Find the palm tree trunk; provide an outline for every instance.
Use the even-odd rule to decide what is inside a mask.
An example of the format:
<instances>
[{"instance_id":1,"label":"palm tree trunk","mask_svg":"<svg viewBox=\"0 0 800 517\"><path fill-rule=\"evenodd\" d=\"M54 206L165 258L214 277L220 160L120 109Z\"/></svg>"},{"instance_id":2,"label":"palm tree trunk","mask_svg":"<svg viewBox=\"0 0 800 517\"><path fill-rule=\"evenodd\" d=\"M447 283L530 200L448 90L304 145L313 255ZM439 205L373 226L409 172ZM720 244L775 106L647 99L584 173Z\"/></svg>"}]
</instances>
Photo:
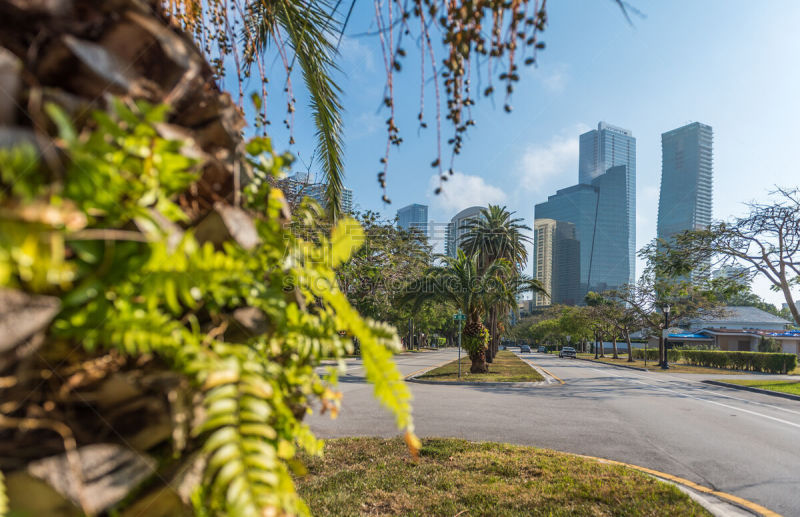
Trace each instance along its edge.
<instances>
[{"instance_id":1,"label":"palm tree trunk","mask_svg":"<svg viewBox=\"0 0 800 517\"><path fill-rule=\"evenodd\" d=\"M480 351L476 352L470 356L471 362L470 373L474 374L483 373L488 373L489 369L486 360L486 351Z\"/></svg>"}]
</instances>

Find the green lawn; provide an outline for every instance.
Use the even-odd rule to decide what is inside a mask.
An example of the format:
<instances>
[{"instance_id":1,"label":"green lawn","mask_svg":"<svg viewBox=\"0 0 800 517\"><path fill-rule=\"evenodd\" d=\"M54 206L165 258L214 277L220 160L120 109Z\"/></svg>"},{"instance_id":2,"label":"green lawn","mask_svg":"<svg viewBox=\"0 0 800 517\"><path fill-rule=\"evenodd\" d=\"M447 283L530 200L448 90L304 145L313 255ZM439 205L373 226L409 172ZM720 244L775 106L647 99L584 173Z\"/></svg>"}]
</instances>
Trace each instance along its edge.
<instances>
[{"instance_id":1,"label":"green lawn","mask_svg":"<svg viewBox=\"0 0 800 517\"><path fill-rule=\"evenodd\" d=\"M542 376L528 364L520 359L512 352L502 349L495 358L493 363L489 364L489 374L469 374L471 361L462 350L461 371L461 382L537 382L545 380ZM458 360L454 361L428 372L418 378L430 381L458 381Z\"/></svg>"},{"instance_id":2,"label":"green lawn","mask_svg":"<svg viewBox=\"0 0 800 517\"><path fill-rule=\"evenodd\" d=\"M565 516L578 515L609 516L614 515L637 516L709 515L704 509L675 487L634 470L548 450L494 443L475 443L453 439L425 439L418 461L411 458L402 439L348 438L327 441L324 456L304 459L309 473L297 480L299 492L308 504L313 515L344 516L363 515L444 516Z\"/></svg>"},{"instance_id":3,"label":"green lawn","mask_svg":"<svg viewBox=\"0 0 800 517\"><path fill-rule=\"evenodd\" d=\"M740 375L747 372L687 365L679 362L677 363L671 362L669 370L666 370L667 373L684 373L707 374ZM607 354L605 358L599 358L596 360L611 364L616 364L641 368L645 368L645 364L643 360L636 359L632 362L627 362L627 354L619 354L619 359L613 359L611 355ZM657 372L665 372L657 364L657 362L648 360L646 367L648 371ZM584 353L579 353L578 357L594 360L594 354Z\"/></svg>"},{"instance_id":4,"label":"green lawn","mask_svg":"<svg viewBox=\"0 0 800 517\"><path fill-rule=\"evenodd\" d=\"M767 390L800 395L800 381L788 380L730 380L729 383L734 384L758 388Z\"/></svg>"}]
</instances>

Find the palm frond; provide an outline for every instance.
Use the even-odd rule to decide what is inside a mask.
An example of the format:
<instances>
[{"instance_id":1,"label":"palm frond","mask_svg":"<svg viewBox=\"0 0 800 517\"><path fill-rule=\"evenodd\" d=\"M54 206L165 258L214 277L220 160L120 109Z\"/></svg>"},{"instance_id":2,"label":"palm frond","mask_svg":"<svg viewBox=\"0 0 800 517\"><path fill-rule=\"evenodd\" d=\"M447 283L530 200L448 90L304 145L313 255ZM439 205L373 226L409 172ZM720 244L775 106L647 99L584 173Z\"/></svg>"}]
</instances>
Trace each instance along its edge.
<instances>
[{"instance_id":1,"label":"palm frond","mask_svg":"<svg viewBox=\"0 0 800 517\"><path fill-rule=\"evenodd\" d=\"M275 31L285 31L288 41L301 68L304 82L309 93L311 109L316 129L317 147L322 157L323 169L327 184L326 197L329 213L334 220L340 216L343 187L343 124L341 114L343 109L340 99L341 89L333 79L333 74L340 71L334 60L338 53L335 44L336 38L341 34L342 26L334 14L336 9L326 0L281 0L277 3L258 1L249 4L247 23L255 40L255 48L264 49L273 41L283 41L283 36Z\"/></svg>"}]
</instances>

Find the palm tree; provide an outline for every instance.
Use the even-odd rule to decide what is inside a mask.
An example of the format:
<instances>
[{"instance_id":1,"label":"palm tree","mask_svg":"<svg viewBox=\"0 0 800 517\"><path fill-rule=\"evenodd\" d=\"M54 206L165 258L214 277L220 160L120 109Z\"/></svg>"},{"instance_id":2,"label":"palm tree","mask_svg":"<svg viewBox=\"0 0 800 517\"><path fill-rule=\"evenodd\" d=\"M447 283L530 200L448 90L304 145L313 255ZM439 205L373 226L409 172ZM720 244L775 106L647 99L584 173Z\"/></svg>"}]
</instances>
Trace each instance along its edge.
<instances>
[{"instance_id":1,"label":"palm tree","mask_svg":"<svg viewBox=\"0 0 800 517\"><path fill-rule=\"evenodd\" d=\"M460 248L456 258L442 256L443 265L431 267L421 279L406 287L400 301L412 303L416 311L426 301L438 300L447 302L467 315L466 325L463 331L463 346L467 351L472 362L470 373L485 373L489 371L486 362L486 330L482 323L482 316L488 303L508 296L510 286L502 280L510 275L511 264L502 259L494 261L485 268L479 268L479 257L475 255L467 255Z\"/></svg>"},{"instance_id":2,"label":"palm tree","mask_svg":"<svg viewBox=\"0 0 800 517\"><path fill-rule=\"evenodd\" d=\"M491 204L482 210L478 216L467 221L463 226L465 233L460 244L467 252L478 256L480 268L486 268L490 264L499 259L507 260L512 266L506 273L505 282L519 275L527 260L527 252L525 245L531 241L529 237L523 234L523 231L530 231L530 227L522 224L523 219L513 217L514 212L509 212L507 208ZM497 352L499 343L498 322L507 315L509 311L515 308L515 299L508 303L493 303L489 309L489 321L491 340L488 355L490 363ZM528 282L527 287L531 290L543 292L541 284Z\"/></svg>"},{"instance_id":3,"label":"palm tree","mask_svg":"<svg viewBox=\"0 0 800 517\"><path fill-rule=\"evenodd\" d=\"M310 106L316 129L317 149L322 158L327 183L326 198L330 216L335 220L340 215L344 173L342 161L343 143L342 107L339 97L342 89L334 82L332 73L340 71L334 60L338 53L335 42L342 37L343 25L335 15L338 4L325 0L282 0L278 2L251 1L246 3L244 23L251 29L244 34L253 38L246 47L249 52L263 52L270 44L281 45L285 40L295 54L295 58L302 71L303 79L310 98Z\"/></svg>"}]
</instances>

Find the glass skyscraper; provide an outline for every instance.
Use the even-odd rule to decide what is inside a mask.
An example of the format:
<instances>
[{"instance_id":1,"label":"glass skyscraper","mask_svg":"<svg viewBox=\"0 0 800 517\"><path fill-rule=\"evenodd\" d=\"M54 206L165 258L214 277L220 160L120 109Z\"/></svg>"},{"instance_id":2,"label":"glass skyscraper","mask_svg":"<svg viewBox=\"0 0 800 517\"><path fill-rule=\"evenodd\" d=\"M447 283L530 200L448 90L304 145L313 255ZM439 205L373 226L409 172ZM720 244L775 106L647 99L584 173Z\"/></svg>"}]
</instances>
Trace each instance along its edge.
<instances>
[{"instance_id":1,"label":"glass skyscraper","mask_svg":"<svg viewBox=\"0 0 800 517\"><path fill-rule=\"evenodd\" d=\"M427 236L428 234L428 205L416 204L416 203L400 208L397 212L398 226L407 230L413 228L415 228Z\"/></svg>"},{"instance_id":2,"label":"glass skyscraper","mask_svg":"<svg viewBox=\"0 0 800 517\"><path fill-rule=\"evenodd\" d=\"M327 208L327 199L326 192L328 183L318 182L308 172L300 172L289 176L279 181L278 185L291 200L297 201L303 197L309 197L317 201L323 208ZM353 213L353 193L351 189L343 188L341 196L341 210L345 213Z\"/></svg>"},{"instance_id":3,"label":"glass skyscraper","mask_svg":"<svg viewBox=\"0 0 800 517\"><path fill-rule=\"evenodd\" d=\"M607 172L593 179L589 185L580 184L558 191L545 202L535 205L534 216L535 220L546 218L573 223L579 250L579 296L569 296L581 304L587 291L600 292L634 282L634 264L631 258L633 251L629 248L630 236L630 208L627 203L628 179L627 166L611 167ZM571 266L564 265L563 270L574 270Z\"/></svg>"},{"instance_id":4,"label":"glass skyscraper","mask_svg":"<svg viewBox=\"0 0 800 517\"><path fill-rule=\"evenodd\" d=\"M620 287L625 284L634 282L635 249L631 247L631 242L635 242L631 235L635 230L635 215L628 200L630 175L625 165L619 165L608 169L606 173L593 179L592 184L597 190L597 200L596 219L593 238L592 254L588 278L589 290L599 292Z\"/></svg>"},{"instance_id":5,"label":"glass skyscraper","mask_svg":"<svg viewBox=\"0 0 800 517\"><path fill-rule=\"evenodd\" d=\"M445 254L453 258L457 257L457 250L460 246L461 239L465 232L464 225L468 220L480 216L482 207L478 206L473 206L464 209L454 216L448 224L446 228L445 243Z\"/></svg>"},{"instance_id":6,"label":"glass skyscraper","mask_svg":"<svg viewBox=\"0 0 800 517\"><path fill-rule=\"evenodd\" d=\"M711 126L695 122L662 134L662 171L658 211L657 234L659 239L668 239L680 232L708 227L711 223L712 216L713 160L713 132Z\"/></svg>"},{"instance_id":7,"label":"glass skyscraper","mask_svg":"<svg viewBox=\"0 0 800 517\"><path fill-rule=\"evenodd\" d=\"M579 279L579 291L578 302L582 301L587 291L589 267L592 251L592 238L594 234L597 203L597 190L594 186L579 184L568 188L558 190L556 194L549 196L548 201L535 205L534 214L534 227L537 220L546 219L569 222L573 224L579 249L578 253L577 272ZM534 258L538 252L534 241ZM532 274L537 275L536 268ZM557 262L559 257L554 257Z\"/></svg>"},{"instance_id":8,"label":"glass skyscraper","mask_svg":"<svg viewBox=\"0 0 800 517\"><path fill-rule=\"evenodd\" d=\"M592 130L580 135L579 168L579 182L583 184L591 184L594 179L600 176L613 167L623 165L627 167L626 192L625 206L627 211L628 258L631 275L635 269L636 233L636 140L631 131L626 129L608 124L604 122L599 122L596 130Z\"/></svg>"}]
</instances>

